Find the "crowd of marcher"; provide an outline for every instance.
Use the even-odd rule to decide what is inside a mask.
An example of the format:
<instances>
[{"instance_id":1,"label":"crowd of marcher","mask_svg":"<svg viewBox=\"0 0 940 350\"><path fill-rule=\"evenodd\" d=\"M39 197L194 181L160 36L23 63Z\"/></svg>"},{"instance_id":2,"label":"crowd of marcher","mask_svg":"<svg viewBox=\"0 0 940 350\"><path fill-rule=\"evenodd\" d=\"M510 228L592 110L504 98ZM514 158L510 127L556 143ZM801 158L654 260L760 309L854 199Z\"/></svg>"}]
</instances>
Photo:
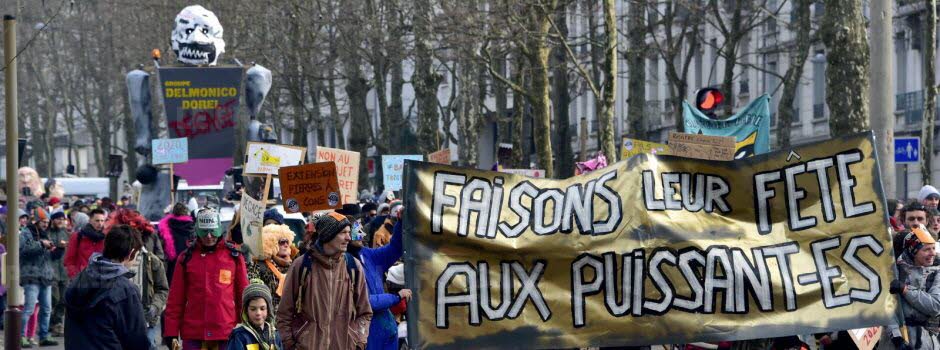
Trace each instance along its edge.
<instances>
[{"instance_id":1,"label":"crowd of marcher","mask_svg":"<svg viewBox=\"0 0 940 350\"><path fill-rule=\"evenodd\" d=\"M66 349L155 349L163 345L188 349L399 349L406 307L412 296L404 281L401 215L404 205L389 192L376 197L363 194L362 203L345 205L339 210L305 214L307 224L301 235L290 228L281 212L272 208L264 212L262 251L251 254L245 248L238 220L224 226L216 208L204 207L193 210L182 202L170 206L159 223L151 223L137 212L130 200L62 203L58 198L30 200L23 208L0 207L0 215L15 209L19 227L20 283L25 293L21 348L58 345L54 337L64 336ZM940 190L924 185L915 201L887 201L898 273L888 292L898 295L904 317L904 327L885 327L879 349L940 349L940 259L935 258L940 248ZM742 344L760 342L761 348L804 349L811 343L825 349L856 348L846 331L743 342L683 345L684 349L742 348ZM7 291L0 285L0 296Z\"/></svg>"},{"instance_id":2,"label":"crowd of marcher","mask_svg":"<svg viewBox=\"0 0 940 350\"><path fill-rule=\"evenodd\" d=\"M169 206L163 219L153 224L144 218L127 198L116 204L106 200L88 204L78 202L62 207L58 198L28 200L25 209L17 209L19 224L20 283L25 293L21 348L56 346L55 337L64 337L66 349L156 349L164 345L171 349L399 349L399 328L412 292L404 287L403 268L399 261L402 254L401 202L384 193L381 203L346 204L339 210L305 214L307 223L301 236L294 232L275 208L264 212L262 251L251 254L244 246L239 222L223 225L217 207L204 207L193 210L182 202ZM4 202L0 213L8 209Z\"/></svg>"}]
</instances>

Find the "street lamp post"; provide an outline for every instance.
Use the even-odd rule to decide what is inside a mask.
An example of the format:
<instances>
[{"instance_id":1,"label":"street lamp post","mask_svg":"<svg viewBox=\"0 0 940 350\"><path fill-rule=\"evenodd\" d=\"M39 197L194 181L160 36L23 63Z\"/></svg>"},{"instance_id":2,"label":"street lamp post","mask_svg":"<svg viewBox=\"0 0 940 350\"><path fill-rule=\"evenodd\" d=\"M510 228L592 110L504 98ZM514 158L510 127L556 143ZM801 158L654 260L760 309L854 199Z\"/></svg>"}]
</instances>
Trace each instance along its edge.
<instances>
[{"instance_id":1,"label":"street lamp post","mask_svg":"<svg viewBox=\"0 0 940 350\"><path fill-rule=\"evenodd\" d=\"M5 92L6 160L7 225L5 246L7 250L5 270L3 274L7 288L7 307L4 314L5 320L4 337L6 349L20 349L22 310L24 300L22 289L19 285L19 228L17 214L19 204L17 185L18 154L17 105L17 79L16 44L15 31L16 21L13 15L5 15L3 20L4 32Z\"/></svg>"}]
</instances>

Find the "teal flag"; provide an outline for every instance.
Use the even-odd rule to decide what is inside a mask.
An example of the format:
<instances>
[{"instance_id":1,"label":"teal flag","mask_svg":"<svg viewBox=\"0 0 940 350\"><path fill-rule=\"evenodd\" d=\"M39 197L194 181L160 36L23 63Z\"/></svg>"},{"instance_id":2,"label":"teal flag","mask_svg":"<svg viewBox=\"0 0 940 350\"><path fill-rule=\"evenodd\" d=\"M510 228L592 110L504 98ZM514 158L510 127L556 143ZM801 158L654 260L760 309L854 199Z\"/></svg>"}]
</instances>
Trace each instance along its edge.
<instances>
[{"instance_id":1,"label":"teal flag","mask_svg":"<svg viewBox=\"0 0 940 350\"><path fill-rule=\"evenodd\" d=\"M765 94L754 100L748 105L730 118L719 120L711 119L695 107L683 101L683 116L686 133L716 136L733 136L736 140L735 160L769 152L770 124L771 114L769 105L770 97Z\"/></svg>"}]
</instances>

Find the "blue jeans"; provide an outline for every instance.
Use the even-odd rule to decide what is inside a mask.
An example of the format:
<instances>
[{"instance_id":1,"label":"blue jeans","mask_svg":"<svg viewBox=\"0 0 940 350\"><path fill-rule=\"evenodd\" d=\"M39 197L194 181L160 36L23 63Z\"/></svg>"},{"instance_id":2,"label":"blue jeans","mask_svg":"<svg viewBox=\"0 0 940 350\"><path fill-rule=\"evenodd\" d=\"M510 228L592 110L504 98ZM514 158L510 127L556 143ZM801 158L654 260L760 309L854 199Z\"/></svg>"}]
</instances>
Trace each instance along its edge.
<instances>
[{"instance_id":1,"label":"blue jeans","mask_svg":"<svg viewBox=\"0 0 940 350\"><path fill-rule=\"evenodd\" d=\"M39 309L39 326L38 335L39 339L45 339L49 337L49 326L52 309L51 286L43 286L35 284L24 285L25 302L24 305L22 334L25 338L26 332L26 326L35 309L34 305L38 302L40 306Z\"/></svg>"},{"instance_id":2,"label":"blue jeans","mask_svg":"<svg viewBox=\"0 0 940 350\"><path fill-rule=\"evenodd\" d=\"M159 320L156 324L150 326L147 330L147 336L148 340L151 345L151 349L157 349L162 339L159 335L161 329Z\"/></svg>"}]
</instances>

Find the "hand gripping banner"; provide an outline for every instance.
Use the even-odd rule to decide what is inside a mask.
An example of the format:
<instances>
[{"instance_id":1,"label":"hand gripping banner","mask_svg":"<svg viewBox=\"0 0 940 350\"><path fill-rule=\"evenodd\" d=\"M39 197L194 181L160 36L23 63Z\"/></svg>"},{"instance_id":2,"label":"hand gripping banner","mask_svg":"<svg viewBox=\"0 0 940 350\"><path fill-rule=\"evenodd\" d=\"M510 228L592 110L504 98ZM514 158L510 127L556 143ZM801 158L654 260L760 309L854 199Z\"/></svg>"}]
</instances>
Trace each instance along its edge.
<instances>
[{"instance_id":1,"label":"hand gripping banner","mask_svg":"<svg viewBox=\"0 0 940 350\"><path fill-rule=\"evenodd\" d=\"M644 154L587 175L563 180L534 179L514 175L411 161L406 166L405 189L406 274L418 303L409 304L409 343L420 348L567 348L753 339L895 324L896 299L887 292L893 276L893 252L871 134L859 134L731 162L718 162Z\"/></svg>"}]
</instances>

